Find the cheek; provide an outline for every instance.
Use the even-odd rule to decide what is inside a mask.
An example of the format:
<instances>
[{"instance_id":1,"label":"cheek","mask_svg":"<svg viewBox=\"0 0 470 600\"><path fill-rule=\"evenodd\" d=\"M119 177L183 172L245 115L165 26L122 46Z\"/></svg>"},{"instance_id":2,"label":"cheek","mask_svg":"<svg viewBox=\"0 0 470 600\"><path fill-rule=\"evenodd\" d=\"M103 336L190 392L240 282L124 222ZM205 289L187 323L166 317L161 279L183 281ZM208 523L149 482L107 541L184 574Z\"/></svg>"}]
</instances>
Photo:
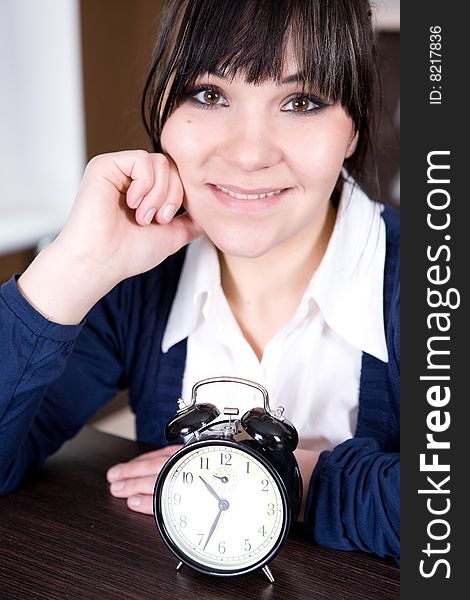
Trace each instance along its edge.
<instances>
[{"instance_id":1,"label":"cheek","mask_svg":"<svg viewBox=\"0 0 470 600\"><path fill-rule=\"evenodd\" d=\"M167 121L163 127L161 139L163 152L171 157L176 164L181 175L186 172L191 170L191 166L195 166L203 156L205 146L204 135L197 123L187 118L178 117L178 113L174 113Z\"/></svg>"},{"instance_id":2,"label":"cheek","mask_svg":"<svg viewBox=\"0 0 470 600\"><path fill-rule=\"evenodd\" d=\"M291 165L308 186L309 182L318 184L323 181L328 185L332 179L336 181L346 156L348 146L350 139L350 131L343 126L339 126L325 130L315 129L310 136L303 136L302 141L294 144L290 143L290 149L289 153Z\"/></svg>"}]
</instances>

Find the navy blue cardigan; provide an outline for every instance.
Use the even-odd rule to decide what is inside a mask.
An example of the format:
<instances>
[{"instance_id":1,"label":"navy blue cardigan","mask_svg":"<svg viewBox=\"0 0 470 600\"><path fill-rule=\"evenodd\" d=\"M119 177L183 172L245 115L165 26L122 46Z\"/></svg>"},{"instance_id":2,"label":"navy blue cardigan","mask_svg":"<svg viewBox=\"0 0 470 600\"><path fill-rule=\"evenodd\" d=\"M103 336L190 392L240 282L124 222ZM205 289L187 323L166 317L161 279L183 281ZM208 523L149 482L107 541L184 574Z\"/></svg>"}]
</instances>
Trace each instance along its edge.
<instances>
[{"instance_id":1,"label":"navy blue cardigan","mask_svg":"<svg viewBox=\"0 0 470 600\"><path fill-rule=\"evenodd\" d=\"M130 404L135 414L138 440L159 447L165 445L164 425L175 414L182 385L186 354L186 339L174 346L165 354L161 352L161 342L181 271L185 253L183 249L149 272L126 280L117 286L94 307L80 326L65 326L49 322L33 309L18 291L14 278L2 286L0 292L0 492L4 494L18 486L27 472L40 467L46 458L77 432L120 389L128 388ZM363 354L360 388L358 423L355 437L321 454L310 483L305 523L316 543L340 549L359 549L380 555L399 556L399 234L398 214L387 208L382 215L386 223L387 239L384 293L384 309L389 363L384 363L368 354Z\"/></svg>"}]
</instances>

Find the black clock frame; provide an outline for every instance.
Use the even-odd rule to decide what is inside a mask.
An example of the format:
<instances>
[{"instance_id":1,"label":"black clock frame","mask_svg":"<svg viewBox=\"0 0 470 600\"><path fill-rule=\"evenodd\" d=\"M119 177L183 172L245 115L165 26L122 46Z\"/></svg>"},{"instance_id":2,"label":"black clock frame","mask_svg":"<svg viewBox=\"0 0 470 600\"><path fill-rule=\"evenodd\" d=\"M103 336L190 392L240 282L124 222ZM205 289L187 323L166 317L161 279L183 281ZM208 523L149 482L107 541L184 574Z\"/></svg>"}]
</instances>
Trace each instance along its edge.
<instances>
[{"instance_id":1,"label":"black clock frame","mask_svg":"<svg viewBox=\"0 0 470 600\"><path fill-rule=\"evenodd\" d=\"M174 454L164 465L159 474L155 485L153 499L154 517L156 525L161 536L173 554L183 563L200 572L217 576L233 576L242 575L260 569L273 559L278 552L289 531L291 520L291 502L283 479L271 461L263 456L262 451L258 451L249 440L235 441L231 439L223 439L216 437L190 442ZM163 517L161 506L161 496L165 479L172 466L186 454L205 446L224 446L233 447L243 451L257 459L270 473L278 486L282 500L284 517L282 527L277 540L268 554L264 556L257 562L249 566L230 570L220 570L200 564L185 554L175 543L166 528Z\"/></svg>"}]
</instances>

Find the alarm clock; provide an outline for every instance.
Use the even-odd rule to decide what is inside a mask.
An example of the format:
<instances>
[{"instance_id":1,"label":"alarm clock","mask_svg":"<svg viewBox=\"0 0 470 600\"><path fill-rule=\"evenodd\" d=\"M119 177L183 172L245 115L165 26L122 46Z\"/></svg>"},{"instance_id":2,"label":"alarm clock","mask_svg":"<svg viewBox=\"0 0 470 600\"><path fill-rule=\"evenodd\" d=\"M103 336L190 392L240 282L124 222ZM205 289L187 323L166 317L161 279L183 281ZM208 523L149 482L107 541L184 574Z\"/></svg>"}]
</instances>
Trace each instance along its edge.
<instances>
[{"instance_id":1,"label":"alarm clock","mask_svg":"<svg viewBox=\"0 0 470 600\"><path fill-rule=\"evenodd\" d=\"M300 510L302 491L301 474L293 453L299 440L295 426L282 416L285 409L281 407L274 412L270 409L267 391L262 385L249 380L232 377L215 377L200 381L193 386L190 405L186 406L182 400L178 401L179 409L175 417L167 424L165 434L170 443L182 438L186 444L168 460L159 473L154 490L153 503L155 521L162 538L179 561L177 569L185 564L200 572L218 576L235 576L261 568L271 582L275 580L267 564L278 552ZM255 388L263 396L263 407L252 408L239 418L238 409L228 406L222 412L227 419L215 421L221 414L214 404L196 404L197 393L201 386L215 383L235 383Z\"/></svg>"}]
</instances>

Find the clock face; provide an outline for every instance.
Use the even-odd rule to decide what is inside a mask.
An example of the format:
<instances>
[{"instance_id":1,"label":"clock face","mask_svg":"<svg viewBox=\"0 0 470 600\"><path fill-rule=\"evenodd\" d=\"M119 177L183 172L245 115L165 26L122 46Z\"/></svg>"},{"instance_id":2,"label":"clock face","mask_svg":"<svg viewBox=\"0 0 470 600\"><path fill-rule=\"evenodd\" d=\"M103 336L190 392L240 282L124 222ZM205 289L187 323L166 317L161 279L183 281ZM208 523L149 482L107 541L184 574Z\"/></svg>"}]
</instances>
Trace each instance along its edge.
<instances>
[{"instance_id":1,"label":"clock face","mask_svg":"<svg viewBox=\"0 0 470 600\"><path fill-rule=\"evenodd\" d=\"M257 458L237 445L233 446L224 442L191 448L179 455L174 462L170 459L157 484L161 491L157 499L157 512L162 522L162 533L178 555L199 567L212 572L243 572L262 562L277 549L287 529L285 496L281 491L282 482Z\"/></svg>"}]
</instances>

